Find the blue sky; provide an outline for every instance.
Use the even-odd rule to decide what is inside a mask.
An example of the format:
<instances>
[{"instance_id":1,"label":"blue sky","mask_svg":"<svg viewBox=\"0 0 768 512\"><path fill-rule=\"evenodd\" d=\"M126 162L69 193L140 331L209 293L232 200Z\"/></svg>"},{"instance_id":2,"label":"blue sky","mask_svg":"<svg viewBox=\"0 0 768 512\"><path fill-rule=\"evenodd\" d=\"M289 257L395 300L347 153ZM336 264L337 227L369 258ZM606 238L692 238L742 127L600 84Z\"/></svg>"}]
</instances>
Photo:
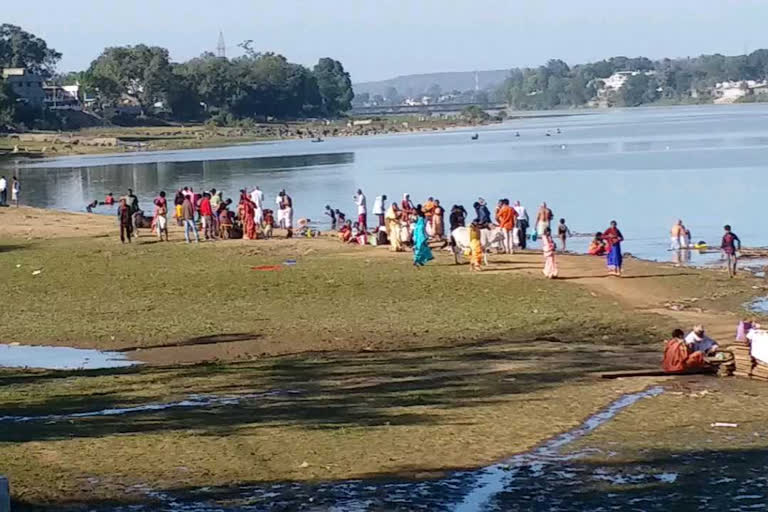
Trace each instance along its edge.
<instances>
[{"instance_id":1,"label":"blue sky","mask_svg":"<svg viewBox=\"0 0 768 512\"><path fill-rule=\"evenodd\" d=\"M103 0L37 0L32 4L10 2L2 7L2 21L19 25L41 36L64 55L59 68L64 71L86 68L105 46L145 43L168 47L174 60L183 60L215 49L219 30L223 29L231 57L240 54L236 44L247 39L254 40L254 48L282 53L292 61L312 66L320 57L330 56L341 60L356 82L386 78L409 73L506 68L540 64L551 58L561 58L572 64L615 55L662 57L682 57L714 52L733 54L768 46L768 33L763 26L768 16L768 0L393 0L133 0L122 2Z\"/></svg>"}]
</instances>

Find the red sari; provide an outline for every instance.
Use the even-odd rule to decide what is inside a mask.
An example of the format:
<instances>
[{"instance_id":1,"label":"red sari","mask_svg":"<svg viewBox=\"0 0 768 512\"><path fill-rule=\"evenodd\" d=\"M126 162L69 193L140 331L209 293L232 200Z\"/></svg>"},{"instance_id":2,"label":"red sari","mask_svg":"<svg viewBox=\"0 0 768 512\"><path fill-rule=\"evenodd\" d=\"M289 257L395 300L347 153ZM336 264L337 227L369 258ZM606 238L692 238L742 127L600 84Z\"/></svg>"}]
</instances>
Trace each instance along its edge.
<instances>
[{"instance_id":1,"label":"red sari","mask_svg":"<svg viewBox=\"0 0 768 512\"><path fill-rule=\"evenodd\" d=\"M241 194L240 204L241 212L241 220L243 224L245 237L252 240L256 238L256 226L254 220L254 216L255 210L254 205L250 199L245 194Z\"/></svg>"}]
</instances>

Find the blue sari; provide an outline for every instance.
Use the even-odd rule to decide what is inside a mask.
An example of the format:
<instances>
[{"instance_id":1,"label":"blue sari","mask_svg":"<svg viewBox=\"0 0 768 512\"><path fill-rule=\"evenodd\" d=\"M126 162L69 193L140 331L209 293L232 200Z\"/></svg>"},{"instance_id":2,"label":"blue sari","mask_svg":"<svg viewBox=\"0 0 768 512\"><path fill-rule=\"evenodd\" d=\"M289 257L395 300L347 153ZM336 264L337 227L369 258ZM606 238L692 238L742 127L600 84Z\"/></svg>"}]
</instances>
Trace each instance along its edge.
<instances>
[{"instance_id":1,"label":"blue sari","mask_svg":"<svg viewBox=\"0 0 768 512\"><path fill-rule=\"evenodd\" d=\"M428 245L428 238L426 234L426 222L424 217L418 217L413 234L414 252L414 265L422 266L434 258L433 257L431 250Z\"/></svg>"}]
</instances>

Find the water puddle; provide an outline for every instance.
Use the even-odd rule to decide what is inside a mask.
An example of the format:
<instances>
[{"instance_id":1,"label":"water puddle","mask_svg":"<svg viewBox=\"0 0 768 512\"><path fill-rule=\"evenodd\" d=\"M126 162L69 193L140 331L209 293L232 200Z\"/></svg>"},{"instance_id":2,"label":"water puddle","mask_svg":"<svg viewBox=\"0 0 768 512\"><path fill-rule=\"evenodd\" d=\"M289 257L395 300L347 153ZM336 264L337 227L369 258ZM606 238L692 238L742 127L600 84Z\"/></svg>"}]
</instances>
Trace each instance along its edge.
<instances>
[{"instance_id":1,"label":"water puddle","mask_svg":"<svg viewBox=\"0 0 768 512\"><path fill-rule=\"evenodd\" d=\"M184 400L175 402L148 404L123 408L113 408L75 413L32 416L0 416L0 423L18 423L39 422L52 423L77 419L105 416L116 416L148 412L153 412L179 408L208 408L220 406L230 406L237 405L243 402L263 398L275 397L282 395L298 394L299 391L272 390L270 391L235 396L193 395Z\"/></svg>"},{"instance_id":2,"label":"water puddle","mask_svg":"<svg viewBox=\"0 0 768 512\"><path fill-rule=\"evenodd\" d=\"M0 367L48 369L53 370L89 370L126 367L141 363L128 359L125 354L87 349L79 349L68 347L35 346L0 344Z\"/></svg>"},{"instance_id":3,"label":"water puddle","mask_svg":"<svg viewBox=\"0 0 768 512\"><path fill-rule=\"evenodd\" d=\"M519 501L498 501L506 493L533 488L543 484L564 487L576 486L584 476L583 470L566 466L567 461L577 459L581 454L564 455L560 451L569 444L591 432L612 418L622 410L642 399L656 396L664 391L660 386L645 391L622 396L607 407L589 418L577 428L554 438L530 451L513 457L501 463L477 470L451 472L445 478L430 480L353 480L324 483L287 483L221 488L203 488L182 493L142 491L148 498L157 501L151 504L97 509L125 512L215 512L256 511L283 511L292 510L370 512L382 510L468 512L491 510L510 510L509 504ZM542 510L559 509L549 497L551 489L542 495L546 500L531 509ZM661 483L673 483L678 476L666 472L649 478Z\"/></svg>"},{"instance_id":4,"label":"water puddle","mask_svg":"<svg viewBox=\"0 0 768 512\"><path fill-rule=\"evenodd\" d=\"M760 313L768 313L768 296L764 296L766 297L761 297L757 298L750 302L746 304L746 309L753 312Z\"/></svg>"}]
</instances>

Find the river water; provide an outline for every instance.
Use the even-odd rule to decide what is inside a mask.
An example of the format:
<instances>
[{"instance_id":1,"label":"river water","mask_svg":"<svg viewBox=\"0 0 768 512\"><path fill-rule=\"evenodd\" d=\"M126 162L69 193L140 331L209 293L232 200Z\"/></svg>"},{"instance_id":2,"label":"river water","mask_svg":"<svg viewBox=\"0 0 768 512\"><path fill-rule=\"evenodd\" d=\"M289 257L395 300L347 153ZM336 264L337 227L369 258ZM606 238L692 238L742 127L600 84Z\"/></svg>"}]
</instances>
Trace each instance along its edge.
<instances>
[{"instance_id":1,"label":"river water","mask_svg":"<svg viewBox=\"0 0 768 512\"><path fill-rule=\"evenodd\" d=\"M20 174L24 204L81 211L90 200L103 198L108 191L120 196L131 186L148 209L152 198L161 188L172 194L180 186L224 189L225 196L236 197L238 189L259 185L271 199L283 187L293 197L297 216L309 217L323 226L323 206L328 204L354 215L353 194L359 186L367 193L370 207L374 196L384 193L397 201L407 191L417 203L429 196L439 198L446 207L458 202L468 207L480 195L493 204L501 197L522 201L532 213L545 199L558 217L564 217L572 231L586 233L604 229L615 218L627 239L624 250L648 259L672 260L676 257L669 250L668 230L675 220L682 217L695 239L718 245L724 223L730 223L747 246L768 245L768 231L763 230L760 211L768 186L763 178L768 159L768 105L730 105L592 111L573 116L520 119L484 128L372 137L330 138L321 143L299 140L184 151L59 158L5 170ZM571 242L572 249L585 250L589 239L579 237ZM694 264L713 257L693 254ZM479 140L470 140L474 132L479 133ZM113 213L102 206L98 213Z\"/></svg>"}]
</instances>

